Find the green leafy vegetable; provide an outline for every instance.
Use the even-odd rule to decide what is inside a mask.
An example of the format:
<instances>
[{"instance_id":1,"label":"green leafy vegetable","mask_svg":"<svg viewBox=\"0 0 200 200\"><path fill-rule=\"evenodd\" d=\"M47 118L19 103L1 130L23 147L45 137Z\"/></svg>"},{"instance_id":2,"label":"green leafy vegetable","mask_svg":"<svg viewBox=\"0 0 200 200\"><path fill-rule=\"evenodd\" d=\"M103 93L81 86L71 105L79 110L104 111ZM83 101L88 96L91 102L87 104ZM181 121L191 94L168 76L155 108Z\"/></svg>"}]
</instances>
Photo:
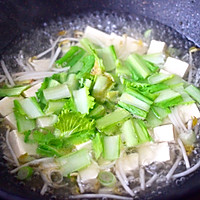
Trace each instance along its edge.
<instances>
[{"instance_id":1,"label":"green leafy vegetable","mask_svg":"<svg viewBox=\"0 0 200 200\"><path fill-rule=\"evenodd\" d=\"M54 125L55 128L60 130L61 136L63 136L67 137L72 134L74 133L83 131L88 130L93 130L94 128L94 120L92 120L84 115L76 112L70 112L70 111L66 109L61 112L62 113L58 116L58 120Z\"/></svg>"}]
</instances>

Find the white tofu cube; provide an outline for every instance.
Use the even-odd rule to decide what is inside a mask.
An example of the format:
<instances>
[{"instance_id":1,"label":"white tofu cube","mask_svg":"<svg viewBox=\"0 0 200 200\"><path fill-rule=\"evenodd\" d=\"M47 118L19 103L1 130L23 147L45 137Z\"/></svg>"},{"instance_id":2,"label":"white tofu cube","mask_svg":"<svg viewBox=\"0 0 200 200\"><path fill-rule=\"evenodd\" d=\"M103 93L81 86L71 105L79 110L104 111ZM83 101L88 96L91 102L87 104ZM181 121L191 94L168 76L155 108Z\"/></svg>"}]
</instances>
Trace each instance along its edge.
<instances>
[{"instance_id":1,"label":"white tofu cube","mask_svg":"<svg viewBox=\"0 0 200 200\"><path fill-rule=\"evenodd\" d=\"M110 35L104 32L89 26L87 26L84 32L84 34L83 38L87 38L92 42L98 45L103 47L105 46L109 46L110 44Z\"/></svg>"},{"instance_id":2,"label":"white tofu cube","mask_svg":"<svg viewBox=\"0 0 200 200\"><path fill-rule=\"evenodd\" d=\"M93 180L96 179L99 173L100 172L99 167L96 163L93 162L92 164L87 167L83 169L78 172L80 176L81 182L84 183L88 183L88 182Z\"/></svg>"},{"instance_id":3,"label":"white tofu cube","mask_svg":"<svg viewBox=\"0 0 200 200\"><path fill-rule=\"evenodd\" d=\"M33 67L34 67L35 71L46 71L50 68L49 67L51 59L42 59L38 60L33 60L30 62Z\"/></svg>"},{"instance_id":4,"label":"white tofu cube","mask_svg":"<svg viewBox=\"0 0 200 200\"><path fill-rule=\"evenodd\" d=\"M23 94L25 97L32 97L37 95L35 94L41 86L42 83L39 83L35 85L24 91Z\"/></svg>"},{"instance_id":5,"label":"white tofu cube","mask_svg":"<svg viewBox=\"0 0 200 200\"><path fill-rule=\"evenodd\" d=\"M168 125L164 125L156 127L153 130L153 137L155 142L174 142L174 128L172 124L166 124Z\"/></svg>"},{"instance_id":6,"label":"white tofu cube","mask_svg":"<svg viewBox=\"0 0 200 200\"><path fill-rule=\"evenodd\" d=\"M121 165L124 172L127 173L131 171L136 170L139 166L139 157L138 153L130 153L132 154L125 155L120 158L119 158L117 162L120 164L118 165Z\"/></svg>"},{"instance_id":7,"label":"white tofu cube","mask_svg":"<svg viewBox=\"0 0 200 200\"><path fill-rule=\"evenodd\" d=\"M163 69L173 74L175 74L181 77L184 77L185 76L189 69L189 64L185 62L175 58L169 57L168 57L163 67Z\"/></svg>"},{"instance_id":8,"label":"white tofu cube","mask_svg":"<svg viewBox=\"0 0 200 200\"><path fill-rule=\"evenodd\" d=\"M151 40L147 53L148 54L163 53L164 53L165 49L166 49L166 45L165 42L155 40Z\"/></svg>"},{"instance_id":9,"label":"white tofu cube","mask_svg":"<svg viewBox=\"0 0 200 200\"><path fill-rule=\"evenodd\" d=\"M170 160L170 153L169 146L167 142L163 142L161 143L147 143L138 147L139 159L139 164L143 166L148 165L154 162L164 162Z\"/></svg>"},{"instance_id":10,"label":"white tofu cube","mask_svg":"<svg viewBox=\"0 0 200 200\"><path fill-rule=\"evenodd\" d=\"M92 141L90 140L86 142L78 145L76 145L76 149L79 150L83 148L90 149L88 150L92 149Z\"/></svg>"},{"instance_id":11,"label":"white tofu cube","mask_svg":"<svg viewBox=\"0 0 200 200\"><path fill-rule=\"evenodd\" d=\"M17 129L17 124L14 113L13 112L11 113L4 118L4 122L5 124L10 126L12 130L13 129Z\"/></svg>"},{"instance_id":12,"label":"white tofu cube","mask_svg":"<svg viewBox=\"0 0 200 200\"><path fill-rule=\"evenodd\" d=\"M35 144L29 144L24 142L24 135L19 133L15 130L14 130L10 132L8 136L8 139L13 150L17 158L19 158L21 156L26 154L31 155L36 155L36 151L37 145Z\"/></svg>"},{"instance_id":13,"label":"white tofu cube","mask_svg":"<svg viewBox=\"0 0 200 200\"><path fill-rule=\"evenodd\" d=\"M198 108L194 102L193 104L185 105L180 105L176 107L178 111L180 117L183 122L183 123L187 123L188 121L194 117L196 117L198 120L200 117L200 112Z\"/></svg>"},{"instance_id":14,"label":"white tofu cube","mask_svg":"<svg viewBox=\"0 0 200 200\"><path fill-rule=\"evenodd\" d=\"M0 100L0 115L2 115L4 117L9 114L13 112L14 103L12 102L15 100L19 100L24 98L20 96L21 97L6 97Z\"/></svg>"},{"instance_id":15,"label":"white tofu cube","mask_svg":"<svg viewBox=\"0 0 200 200\"><path fill-rule=\"evenodd\" d=\"M44 127L49 127L53 126L54 123L56 123L58 118L57 115L49 115L51 116L46 116L38 118L36 120L37 127L46 128Z\"/></svg>"}]
</instances>

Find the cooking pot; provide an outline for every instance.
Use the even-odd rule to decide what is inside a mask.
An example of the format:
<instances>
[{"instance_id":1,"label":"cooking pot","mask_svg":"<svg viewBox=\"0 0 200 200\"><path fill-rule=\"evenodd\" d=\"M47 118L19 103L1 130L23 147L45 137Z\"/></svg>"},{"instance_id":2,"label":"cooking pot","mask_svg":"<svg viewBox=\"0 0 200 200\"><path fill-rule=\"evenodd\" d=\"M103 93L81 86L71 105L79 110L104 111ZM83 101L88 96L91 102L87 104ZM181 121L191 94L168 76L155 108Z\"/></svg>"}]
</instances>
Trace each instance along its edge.
<instances>
[{"instance_id":1,"label":"cooking pot","mask_svg":"<svg viewBox=\"0 0 200 200\"><path fill-rule=\"evenodd\" d=\"M127 16L130 15L136 20L145 18L150 23L153 28L160 26L165 26L172 27L167 29L174 34L174 38L177 38L177 41L190 40L187 44L189 46L195 45L200 47L200 1L196 0L180 0L182 1L172 0L165 1L159 0L58 0L60 1L52 0L28 0L30 1L22 0L0 0L0 53L2 54L12 42L21 37L22 33L28 32L32 29L39 27L44 23L63 16L69 18L73 15L99 11L99 12L106 11L109 13L113 12L119 15ZM15 200L23 200L28 199L33 200L37 199L38 200L49 199L49 196L42 197L38 192L31 191L26 185L20 184L16 180L8 171L4 164L5 162L0 154L0 196L2 199ZM148 194L140 199L168 199L195 200L200 199L200 172L196 171L193 175L187 178L183 184L179 185L172 184L166 188L161 189L158 193L152 194ZM161 39L159 35L157 35L157 39ZM177 46L181 44L181 42L177 42Z\"/></svg>"}]
</instances>

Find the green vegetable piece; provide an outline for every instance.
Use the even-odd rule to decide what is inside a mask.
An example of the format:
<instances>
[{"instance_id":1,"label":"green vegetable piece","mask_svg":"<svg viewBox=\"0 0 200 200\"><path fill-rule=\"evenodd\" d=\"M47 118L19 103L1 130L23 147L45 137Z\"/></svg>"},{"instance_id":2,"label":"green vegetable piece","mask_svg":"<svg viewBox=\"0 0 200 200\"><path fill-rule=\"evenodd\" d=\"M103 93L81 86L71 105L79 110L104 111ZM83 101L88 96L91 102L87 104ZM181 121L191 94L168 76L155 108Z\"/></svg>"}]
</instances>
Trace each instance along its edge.
<instances>
[{"instance_id":1,"label":"green vegetable piece","mask_svg":"<svg viewBox=\"0 0 200 200\"><path fill-rule=\"evenodd\" d=\"M70 112L70 111L66 109L61 112L62 113L58 116L58 120L54 125L55 128L60 130L60 132L61 136L65 136L66 137L72 134L73 133L79 132L87 130L93 130L94 128L94 120L92 120L84 115L83 115L79 113L74 112Z\"/></svg>"},{"instance_id":2,"label":"green vegetable piece","mask_svg":"<svg viewBox=\"0 0 200 200\"><path fill-rule=\"evenodd\" d=\"M105 65L105 69L108 73L109 72L115 69L118 62L114 46L112 44L111 46L103 48L104 49L98 49L98 55L103 61L104 67Z\"/></svg>"},{"instance_id":3,"label":"green vegetable piece","mask_svg":"<svg viewBox=\"0 0 200 200\"><path fill-rule=\"evenodd\" d=\"M138 118L145 119L147 115L147 112L136 107L132 105L124 103L124 102L119 101L118 104L118 106L130 112L134 117Z\"/></svg>"},{"instance_id":4,"label":"green vegetable piece","mask_svg":"<svg viewBox=\"0 0 200 200\"><path fill-rule=\"evenodd\" d=\"M58 60L57 59L56 64L62 67L66 67L69 66L71 67L77 63L85 53L85 52L81 47L75 46L70 47L70 50L62 57Z\"/></svg>"},{"instance_id":5,"label":"green vegetable piece","mask_svg":"<svg viewBox=\"0 0 200 200\"><path fill-rule=\"evenodd\" d=\"M82 78L86 78L90 76L90 73L94 65L95 61L95 56L91 55L87 55L89 56L85 56L82 61L83 62L83 66L82 67L77 75L78 80L79 79Z\"/></svg>"},{"instance_id":6,"label":"green vegetable piece","mask_svg":"<svg viewBox=\"0 0 200 200\"><path fill-rule=\"evenodd\" d=\"M47 100L45 101L52 100L56 100L64 98L67 98L71 96L71 95L68 88L66 84L60 84L62 85L58 85L54 87L44 89L43 91L44 97Z\"/></svg>"},{"instance_id":7,"label":"green vegetable piece","mask_svg":"<svg viewBox=\"0 0 200 200\"><path fill-rule=\"evenodd\" d=\"M186 86L185 90L191 97L199 103L200 103L200 90L193 85L191 85L187 87Z\"/></svg>"},{"instance_id":8,"label":"green vegetable piece","mask_svg":"<svg viewBox=\"0 0 200 200\"><path fill-rule=\"evenodd\" d=\"M150 107L150 105L146 103L143 101L142 101L134 96L131 95L125 92L125 94L124 92L120 98L120 101L129 105L132 105L138 108L147 112L148 112L148 111Z\"/></svg>"},{"instance_id":9,"label":"green vegetable piece","mask_svg":"<svg viewBox=\"0 0 200 200\"><path fill-rule=\"evenodd\" d=\"M60 114L61 111L63 107L66 103L68 99L61 99L59 100L52 100L48 101L45 108L44 109L45 114L47 115L54 114L58 114L56 115Z\"/></svg>"},{"instance_id":10,"label":"green vegetable piece","mask_svg":"<svg viewBox=\"0 0 200 200\"><path fill-rule=\"evenodd\" d=\"M25 180L31 177L34 171L33 168L29 167L30 166L26 166L21 168L20 168L17 174L17 179L21 180Z\"/></svg>"},{"instance_id":11,"label":"green vegetable piece","mask_svg":"<svg viewBox=\"0 0 200 200\"><path fill-rule=\"evenodd\" d=\"M142 55L142 58L145 59L145 60L155 64L159 66L163 66L165 61L165 55L162 53L155 53L151 54L148 54Z\"/></svg>"},{"instance_id":12,"label":"green vegetable piece","mask_svg":"<svg viewBox=\"0 0 200 200\"><path fill-rule=\"evenodd\" d=\"M133 124L135 129L137 133L139 143L141 144L146 142L151 141L151 138L147 130L145 123L141 120L137 119L133 119Z\"/></svg>"},{"instance_id":13,"label":"green vegetable piece","mask_svg":"<svg viewBox=\"0 0 200 200\"><path fill-rule=\"evenodd\" d=\"M151 108L147 116L146 121L147 121L146 126L149 128L153 128L158 126L162 124L162 119L159 119L155 114L155 112L153 112L153 108L152 110Z\"/></svg>"},{"instance_id":14,"label":"green vegetable piece","mask_svg":"<svg viewBox=\"0 0 200 200\"><path fill-rule=\"evenodd\" d=\"M105 112L105 109L103 105L97 105L94 109L90 111L89 116L90 117L96 119L97 119L104 116Z\"/></svg>"},{"instance_id":15,"label":"green vegetable piece","mask_svg":"<svg viewBox=\"0 0 200 200\"><path fill-rule=\"evenodd\" d=\"M136 54L132 54L127 58L126 62L128 63L129 69L131 71L132 71L142 79L146 79L151 73L151 72L145 63L146 62L142 59Z\"/></svg>"},{"instance_id":16,"label":"green vegetable piece","mask_svg":"<svg viewBox=\"0 0 200 200\"><path fill-rule=\"evenodd\" d=\"M24 85L26 86L21 86L10 88L0 88L0 97L13 96L19 96L22 92L30 87L29 85Z\"/></svg>"},{"instance_id":17,"label":"green vegetable piece","mask_svg":"<svg viewBox=\"0 0 200 200\"><path fill-rule=\"evenodd\" d=\"M155 84L160 83L169 79L173 78L174 75L172 74L156 73L154 74L149 77L148 78L148 82L151 84Z\"/></svg>"},{"instance_id":18,"label":"green vegetable piece","mask_svg":"<svg viewBox=\"0 0 200 200\"><path fill-rule=\"evenodd\" d=\"M104 116L105 117L100 118L96 120L96 127L101 130L104 129L109 126L112 125L116 124L124 120L125 120L130 117L130 113L123 109L119 108L117 109L113 112Z\"/></svg>"},{"instance_id":19,"label":"green vegetable piece","mask_svg":"<svg viewBox=\"0 0 200 200\"><path fill-rule=\"evenodd\" d=\"M76 151L67 155L63 156L59 158L57 158L57 162L59 163L61 167L61 171L63 175L64 176L68 176L70 173L81 170L82 168L86 167L91 164L90 157L88 152L87 149L82 149L78 151Z\"/></svg>"},{"instance_id":20,"label":"green vegetable piece","mask_svg":"<svg viewBox=\"0 0 200 200\"><path fill-rule=\"evenodd\" d=\"M129 94L146 103L150 105L153 104L153 101L148 98L145 96L141 94L135 90L131 88L126 88L126 90L125 91Z\"/></svg>"},{"instance_id":21,"label":"green vegetable piece","mask_svg":"<svg viewBox=\"0 0 200 200\"><path fill-rule=\"evenodd\" d=\"M121 128L122 135L121 133L122 142L123 141L124 141L127 147L133 147L138 145L138 138L135 128L134 128L132 120L130 120L132 119L128 120L125 122L123 124Z\"/></svg>"},{"instance_id":22,"label":"green vegetable piece","mask_svg":"<svg viewBox=\"0 0 200 200\"><path fill-rule=\"evenodd\" d=\"M118 135L114 135L116 136L104 136L103 139L103 158L107 160L115 160L119 157L120 149L120 136Z\"/></svg>"},{"instance_id":23,"label":"green vegetable piece","mask_svg":"<svg viewBox=\"0 0 200 200\"><path fill-rule=\"evenodd\" d=\"M77 111L81 113L82 114L89 113L89 109L92 109L93 108L95 103L94 101L94 97L90 96L89 93L89 89L86 87L84 87L78 90L74 90L73 93L74 102L76 106Z\"/></svg>"},{"instance_id":24,"label":"green vegetable piece","mask_svg":"<svg viewBox=\"0 0 200 200\"><path fill-rule=\"evenodd\" d=\"M31 98L27 98L20 100L14 100L19 103L17 104L20 105L24 112L30 119L35 119L35 118L43 116L43 114L44 114L39 105L35 97L29 97Z\"/></svg>"},{"instance_id":25,"label":"green vegetable piece","mask_svg":"<svg viewBox=\"0 0 200 200\"><path fill-rule=\"evenodd\" d=\"M17 100L14 100L14 113L17 124L17 126L18 132L22 133L28 130L31 130L35 128L36 127L36 123L35 119L31 119L27 118L27 117L24 112L19 103Z\"/></svg>"},{"instance_id":26,"label":"green vegetable piece","mask_svg":"<svg viewBox=\"0 0 200 200\"><path fill-rule=\"evenodd\" d=\"M109 77L102 75L98 75L96 78L96 79L95 83L93 87L92 94L96 99L97 100L101 102L103 102L104 101L106 96L106 92L110 89L113 84L113 81Z\"/></svg>"},{"instance_id":27,"label":"green vegetable piece","mask_svg":"<svg viewBox=\"0 0 200 200\"><path fill-rule=\"evenodd\" d=\"M116 178L112 172L105 171L101 171L98 176L99 181L103 186L108 187L112 187L114 186L116 182Z\"/></svg>"},{"instance_id":28,"label":"green vegetable piece","mask_svg":"<svg viewBox=\"0 0 200 200\"><path fill-rule=\"evenodd\" d=\"M170 89L165 89L167 90L163 90L159 92L159 96L156 98L154 102L157 106L165 108L173 106L180 104L183 100L183 99L180 94Z\"/></svg>"},{"instance_id":29,"label":"green vegetable piece","mask_svg":"<svg viewBox=\"0 0 200 200\"><path fill-rule=\"evenodd\" d=\"M103 146L102 145L100 133L98 132L95 137L92 141L92 145L94 154L96 160L98 160L101 155L103 150Z\"/></svg>"}]
</instances>

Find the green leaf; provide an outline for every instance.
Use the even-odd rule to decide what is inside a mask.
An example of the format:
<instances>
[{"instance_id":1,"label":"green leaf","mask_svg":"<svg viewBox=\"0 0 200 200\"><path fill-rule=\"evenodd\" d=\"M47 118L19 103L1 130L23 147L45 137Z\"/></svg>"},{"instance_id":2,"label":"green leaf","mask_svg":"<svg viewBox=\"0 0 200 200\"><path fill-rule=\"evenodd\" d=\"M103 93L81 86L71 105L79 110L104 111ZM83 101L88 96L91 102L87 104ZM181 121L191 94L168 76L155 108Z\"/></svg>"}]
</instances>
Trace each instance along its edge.
<instances>
[{"instance_id":1,"label":"green leaf","mask_svg":"<svg viewBox=\"0 0 200 200\"><path fill-rule=\"evenodd\" d=\"M66 137L74 133L86 130L93 130L94 128L94 120L92 120L84 115L76 112L70 112L70 111L66 109L65 111L64 109L58 117L58 121L54 124L54 127L60 131L61 135Z\"/></svg>"}]
</instances>

